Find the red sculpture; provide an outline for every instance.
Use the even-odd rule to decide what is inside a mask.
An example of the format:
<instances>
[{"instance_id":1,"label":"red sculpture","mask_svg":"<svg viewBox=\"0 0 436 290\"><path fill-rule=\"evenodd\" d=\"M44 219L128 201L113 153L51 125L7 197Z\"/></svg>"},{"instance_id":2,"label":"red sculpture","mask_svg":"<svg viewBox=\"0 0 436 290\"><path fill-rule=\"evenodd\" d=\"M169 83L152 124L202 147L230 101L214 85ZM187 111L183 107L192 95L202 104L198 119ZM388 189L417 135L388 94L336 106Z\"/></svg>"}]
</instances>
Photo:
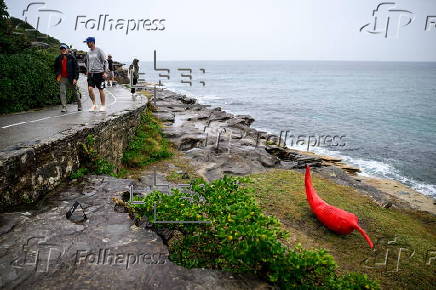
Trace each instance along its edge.
<instances>
[{"instance_id":1,"label":"red sculpture","mask_svg":"<svg viewBox=\"0 0 436 290\"><path fill-rule=\"evenodd\" d=\"M305 186L307 199L310 205L312 211L316 216L321 223L331 230L339 234L345 235L350 233L356 228L366 240L370 247L373 248L373 244L371 240L364 230L358 225L358 217L355 215L344 210L335 207L330 205L320 198L314 188L312 184L310 172L310 167L306 165L305 182Z\"/></svg>"}]
</instances>

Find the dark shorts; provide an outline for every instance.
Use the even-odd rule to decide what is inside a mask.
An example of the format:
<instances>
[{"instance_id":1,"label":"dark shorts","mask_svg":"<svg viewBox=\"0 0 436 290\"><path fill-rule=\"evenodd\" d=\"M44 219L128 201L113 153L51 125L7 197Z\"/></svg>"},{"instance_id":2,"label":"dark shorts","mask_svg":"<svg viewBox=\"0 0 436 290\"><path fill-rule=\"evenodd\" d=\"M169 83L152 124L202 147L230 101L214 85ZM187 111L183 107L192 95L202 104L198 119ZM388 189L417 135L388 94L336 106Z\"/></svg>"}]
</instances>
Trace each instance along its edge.
<instances>
[{"instance_id":1,"label":"dark shorts","mask_svg":"<svg viewBox=\"0 0 436 290\"><path fill-rule=\"evenodd\" d=\"M89 73L87 79L88 86L91 87L100 89L104 89L105 87L104 79L103 77L103 73Z\"/></svg>"}]
</instances>

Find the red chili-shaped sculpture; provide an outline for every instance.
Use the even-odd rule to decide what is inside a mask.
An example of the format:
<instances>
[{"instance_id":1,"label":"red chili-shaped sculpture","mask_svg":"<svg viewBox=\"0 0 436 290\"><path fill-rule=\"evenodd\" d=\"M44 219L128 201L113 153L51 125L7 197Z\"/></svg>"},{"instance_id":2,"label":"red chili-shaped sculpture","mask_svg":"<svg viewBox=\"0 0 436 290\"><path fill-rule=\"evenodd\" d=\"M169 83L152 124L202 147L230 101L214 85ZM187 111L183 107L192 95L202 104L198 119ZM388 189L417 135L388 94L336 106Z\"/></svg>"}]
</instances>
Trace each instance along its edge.
<instances>
[{"instance_id":1,"label":"red chili-shaped sculpture","mask_svg":"<svg viewBox=\"0 0 436 290\"><path fill-rule=\"evenodd\" d=\"M310 205L312 211L316 216L321 223L331 230L339 234L345 235L350 233L356 228L366 240L370 247L373 248L373 244L371 240L364 230L358 225L358 217L355 215L344 210L335 207L330 205L320 198L314 188L312 184L310 172L310 167L306 165L305 182L305 186L307 199Z\"/></svg>"}]
</instances>

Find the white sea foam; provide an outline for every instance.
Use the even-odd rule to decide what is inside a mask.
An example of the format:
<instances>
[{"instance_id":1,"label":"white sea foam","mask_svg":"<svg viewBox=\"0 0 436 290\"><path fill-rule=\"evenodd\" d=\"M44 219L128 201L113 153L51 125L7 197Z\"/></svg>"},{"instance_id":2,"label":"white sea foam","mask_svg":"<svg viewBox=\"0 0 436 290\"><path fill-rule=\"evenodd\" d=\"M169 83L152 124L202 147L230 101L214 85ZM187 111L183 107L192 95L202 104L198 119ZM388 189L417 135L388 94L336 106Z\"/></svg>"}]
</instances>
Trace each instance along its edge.
<instances>
[{"instance_id":1,"label":"white sea foam","mask_svg":"<svg viewBox=\"0 0 436 290\"><path fill-rule=\"evenodd\" d=\"M401 175L397 169L388 163L372 160L368 160L352 157L338 151L331 151L326 148L320 147L310 147L309 151L319 154L341 158L346 163L360 168L361 172L360 175L368 177L386 178L398 181L425 195L436 197L436 185L419 182L413 179ZM184 94L189 97L193 97L197 99L202 103L205 101L223 100L223 98L215 95L207 95L199 97L194 95L188 91L184 90L181 85L172 83L167 86L167 88L178 93ZM294 145L292 148L303 151L307 151L307 145ZM231 112L234 113L241 114L241 112ZM249 114L249 112L244 112L244 114ZM267 132L270 130L262 130Z\"/></svg>"},{"instance_id":2,"label":"white sea foam","mask_svg":"<svg viewBox=\"0 0 436 290\"><path fill-rule=\"evenodd\" d=\"M328 149L320 147L315 147L310 149L312 152L324 155L341 158L345 163L358 167L361 171L360 175L367 177L372 177L385 178L395 180L400 182L404 184L425 195L429 196L436 197L436 185L419 182L411 178L406 177L400 174L396 168L389 164L383 162L372 160L368 160L356 158L351 157L336 151L329 151ZM297 150L306 150L305 146L298 146Z\"/></svg>"},{"instance_id":3,"label":"white sea foam","mask_svg":"<svg viewBox=\"0 0 436 290\"><path fill-rule=\"evenodd\" d=\"M337 151L332 151L322 147L310 147L309 151L317 154L341 158L344 163L360 168L361 172L359 175L367 177L385 178L395 180L400 182L427 196L436 197L436 185L423 183L401 175L398 170L391 165L383 162L372 160L367 160L358 158L354 158ZM307 151L307 145L295 145L290 148L302 151Z\"/></svg>"}]
</instances>

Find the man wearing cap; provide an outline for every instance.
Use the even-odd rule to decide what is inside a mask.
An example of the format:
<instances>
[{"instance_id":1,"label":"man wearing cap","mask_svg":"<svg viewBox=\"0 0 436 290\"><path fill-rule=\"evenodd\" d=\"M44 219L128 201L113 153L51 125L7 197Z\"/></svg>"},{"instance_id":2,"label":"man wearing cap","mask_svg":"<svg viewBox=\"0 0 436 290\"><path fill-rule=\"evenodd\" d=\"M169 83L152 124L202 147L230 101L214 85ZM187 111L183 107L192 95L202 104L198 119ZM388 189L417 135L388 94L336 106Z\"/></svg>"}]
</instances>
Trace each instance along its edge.
<instances>
[{"instance_id":1,"label":"man wearing cap","mask_svg":"<svg viewBox=\"0 0 436 290\"><path fill-rule=\"evenodd\" d=\"M68 46L65 44L60 44L60 54L55 60L54 65L54 69L56 76L57 81L60 83L60 96L62 107L61 111L66 113L66 88L69 87L73 89L73 94L77 102L79 111L83 110L82 109L81 100L81 95L77 86L77 81L79 77L79 68L78 63L76 59L73 55L68 53Z\"/></svg>"},{"instance_id":2,"label":"man wearing cap","mask_svg":"<svg viewBox=\"0 0 436 290\"><path fill-rule=\"evenodd\" d=\"M93 104L89 111L96 111L97 107L95 101L95 96L93 88L98 88L101 102L101 106L99 111L106 111L105 100L104 86L104 81L107 76L106 73L108 70L108 64L106 58L106 56L103 51L95 46L95 37L89 37L84 41L90 49L85 58L85 60L87 71L87 75L88 89L89 95Z\"/></svg>"}]
</instances>

